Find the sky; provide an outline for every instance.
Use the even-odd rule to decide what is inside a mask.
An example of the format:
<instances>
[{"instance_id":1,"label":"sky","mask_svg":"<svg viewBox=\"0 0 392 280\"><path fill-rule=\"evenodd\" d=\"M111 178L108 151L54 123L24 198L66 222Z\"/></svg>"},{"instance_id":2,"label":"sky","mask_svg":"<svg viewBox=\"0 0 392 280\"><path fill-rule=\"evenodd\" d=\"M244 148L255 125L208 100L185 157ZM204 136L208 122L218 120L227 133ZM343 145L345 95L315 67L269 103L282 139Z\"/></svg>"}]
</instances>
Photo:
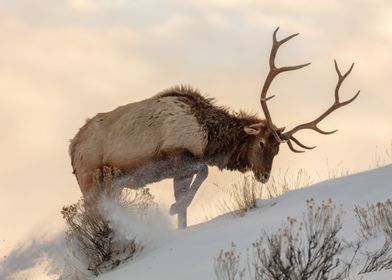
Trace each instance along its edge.
<instances>
[{"instance_id":1,"label":"sky","mask_svg":"<svg viewBox=\"0 0 392 280\"><path fill-rule=\"evenodd\" d=\"M392 2L363 0L296 1L206 0L191 1L115 0L40 0L0 0L0 149L3 159L0 163L0 255L25 238L44 228L56 227L61 222L60 209L64 205L76 202L81 195L72 171L68 154L69 141L88 118L99 112L110 111L118 106L147 98L164 89L177 84L190 84L211 97L215 97L220 105L263 115L258 101L262 84L268 72L268 60L273 30L279 26L279 39L299 31L300 35L283 46L277 57L277 65L291 65L312 62L307 68L280 75L274 82L269 92L277 96L268 103L275 124L289 128L315 118L331 105L337 77L332 63L335 58L344 72L355 61L354 69L341 89L342 99L351 98L360 88L361 94L355 102L335 112L319 125L326 130L339 129L336 134L325 136L312 132L299 133L298 138L310 145L317 145L317 149L301 154L294 154L284 144L274 163L273 171L304 168L322 175L336 167L359 171L371 168L385 159L384 150L392 146L392 102L390 68L392 64ZM228 184L237 174L211 169L210 176L195 199L190 212L196 222L199 206L216 203L205 198L214 198L215 184ZM156 197L171 205L173 199L171 183L167 181L155 187Z\"/></svg>"}]
</instances>

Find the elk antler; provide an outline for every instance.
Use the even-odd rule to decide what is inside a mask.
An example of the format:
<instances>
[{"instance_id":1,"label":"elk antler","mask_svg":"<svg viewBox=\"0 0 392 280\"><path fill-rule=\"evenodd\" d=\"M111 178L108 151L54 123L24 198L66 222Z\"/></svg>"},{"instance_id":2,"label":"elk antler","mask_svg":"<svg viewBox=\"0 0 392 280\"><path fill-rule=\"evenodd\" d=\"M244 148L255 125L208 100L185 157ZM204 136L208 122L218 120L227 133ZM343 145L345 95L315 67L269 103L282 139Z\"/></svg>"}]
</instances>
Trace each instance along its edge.
<instances>
[{"instance_id":1,"label":"elk antler","mask_svg":"<svg viewBox=\"0 0 392 280\"><path fill-rule=\"evenodd\" d=\"M296 70L304 67L309 65L309 63L293 66L280 67L276 67L275 62L275 58L278 50L280 46L291 39L300 34L298 33L294 34L287 37L279 41L277 40L276 35L279 27L273 32L273 42L271 50L269 62L270 70L267 76L262 89L260 99L261 106L265 116L268 126L272 132L277 141L281 143L284 142L279 136L277 132L278 129L273 125L271 117L266 102L275 96L266 97L269 88L274 78L279 74L283 72ZM292 144L290 142L289 146ZM292 141L296 142L295 140Z\"/></svg>"},{"instance_id":2,"label":"elk antler","mask_svg":"<svg viewBox=\"0 0 392 280\"><path fill-rule=\"evenodd\" d=\"M313 121L299 125L295 127L289 131L285 133L281 134L281 138L286 141L290 149L295 152L300 153L305 151L296 150L293 146L291 142L292 141L302 148L307 149L312 149L317 146L309 147L304 145L295 138L293 134L303 129L311 129L322 134L331 134L336 132L338 130L330 131L324 131L317 127L318 123L335 110L348 104L355 100L358 96L360 92L359 90L351 99L343 102L339 102L339 90L342 84L346 78L351 72L355 63L353 63L347 72L343 76L341 73L337 64L336 60L334 60L335 68L338 75L338 81L335 90L335 101L326 111Z\"/></svg>"}]
</instances>

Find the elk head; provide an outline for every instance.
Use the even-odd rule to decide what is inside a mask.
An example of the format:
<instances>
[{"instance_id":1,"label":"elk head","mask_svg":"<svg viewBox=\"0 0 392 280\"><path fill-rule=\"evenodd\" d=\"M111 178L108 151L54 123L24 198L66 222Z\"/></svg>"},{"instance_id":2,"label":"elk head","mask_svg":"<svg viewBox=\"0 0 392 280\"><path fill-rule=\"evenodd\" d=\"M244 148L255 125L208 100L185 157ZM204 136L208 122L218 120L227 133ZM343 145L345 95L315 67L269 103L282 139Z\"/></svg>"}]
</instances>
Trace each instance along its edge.
<instances>
[{"instance_id":1,"label":"elk head","mask_svg":"<svg viewBox=\"0 0 392 280\"><path fill-rule=\"evenodd\" d=\"M310 63L303 64L294 66L276 67L275 62L275 57L280 46L300 33L296 33L278 41L276 37L279 27L273 32L273 42L269 60L270 69L262 88L260 99L261 106L265 117L265 121L245 127L244 129L247 134L254 135L254 144L250 153L250 160L256 179L263 183L267 182L270 175L273 159L279 151L279 147L281 143L286 143L293 152L300 153L305 152L294 147L293 143L304 149L313 149L317 146L306 146L293 136L297 132L304 129L310 129L322 134L331 134L337 131L323 131L317 125L332 112L339 108L349 104L357 98L360 92L359 90L350 100L340 102L339 92L341 85L353 69L354 62L347 72L342 74L339 69L336 60L334 61L335 69L338 75L338 80L335 88L334 97L334 102L327 110L314 120L297 126L283 134L284 128L277 128L273 123L267 105L267 101L273 98L274 95L267 97L268 90L274 78L280 73L300 69L309 65Z\"/></svg>"}]
</instances>

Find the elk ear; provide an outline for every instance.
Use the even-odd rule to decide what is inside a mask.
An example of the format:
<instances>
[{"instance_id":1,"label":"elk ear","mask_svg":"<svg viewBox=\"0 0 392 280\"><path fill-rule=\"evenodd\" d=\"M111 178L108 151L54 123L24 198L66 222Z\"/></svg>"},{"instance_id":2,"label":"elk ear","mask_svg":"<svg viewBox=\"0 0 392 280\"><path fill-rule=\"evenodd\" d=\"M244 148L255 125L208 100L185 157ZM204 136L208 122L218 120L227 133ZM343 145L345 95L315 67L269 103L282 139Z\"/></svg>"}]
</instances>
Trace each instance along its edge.
<instances>
[{"instance_id":1,"label":"elk ear","mask_svg":"<svg viewBox=\"0 0 392 280\"><path fill-rule=\"evenodd\" d=\"M244 130L247 134L252 135L256 135L263 131L266 127L266 123L265 122L262 122L258 123L247 126L244 127Z\"/></svg>"}]
</instances>

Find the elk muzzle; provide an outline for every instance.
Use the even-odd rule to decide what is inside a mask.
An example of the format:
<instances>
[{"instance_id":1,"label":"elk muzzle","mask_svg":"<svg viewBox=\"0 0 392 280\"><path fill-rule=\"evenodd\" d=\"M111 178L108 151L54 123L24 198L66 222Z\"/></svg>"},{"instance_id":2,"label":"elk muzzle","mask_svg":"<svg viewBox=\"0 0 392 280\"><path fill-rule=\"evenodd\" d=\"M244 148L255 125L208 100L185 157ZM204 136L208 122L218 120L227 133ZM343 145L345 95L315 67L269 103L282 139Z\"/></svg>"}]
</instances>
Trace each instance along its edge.
<instances>
[{"instance_id":1,"label":"elk muzzle","mask_svg":"<svg viewBox=\"0 0 392 280\"><path fill-rule=\"evenodd\" d=\"M270 176L270 172L263 172L265 173L258 174L255 176L258 181L264 184L268 182Z\"/></svg>"}]
</instances>

